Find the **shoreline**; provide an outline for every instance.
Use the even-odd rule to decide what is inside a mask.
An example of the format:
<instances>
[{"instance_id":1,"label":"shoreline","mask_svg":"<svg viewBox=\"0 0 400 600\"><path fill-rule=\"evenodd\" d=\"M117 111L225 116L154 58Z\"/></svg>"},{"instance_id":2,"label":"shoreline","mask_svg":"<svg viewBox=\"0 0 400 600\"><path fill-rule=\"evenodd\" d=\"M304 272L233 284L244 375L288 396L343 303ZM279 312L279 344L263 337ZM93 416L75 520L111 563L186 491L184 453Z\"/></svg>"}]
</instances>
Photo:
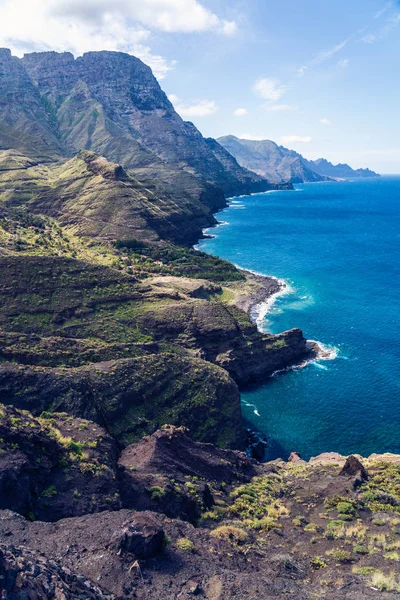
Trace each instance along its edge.
<instances>
[{"instance_id":1,"label":"shoreline","mask_svg":"<svg viewBox=\"0 0 400 600\"><path fill-rule=\"evenodd\" d=\"M285 280L269 275L264 275L254 271L244 269L237 265L234 265L244 274L246 278L247 289L241 291L240 289L236 291L236 295L231 303L245 311L249 316L251 321L256 324L259 333L266 334L262 327L262 323L276 301L280 297L293 293L293 289ZM298 363L274 372L271 377L283 372L290 370L297 370L303 368L313 362L321 360L323 361L334 360L337 358L338 352L336 348L327 347L323 343L316 340L307 339L306 344L309 351L309 356L302 361ZM236 284L228 289L233 290L241 284Z\"/></svg>"},{"instance_id":2,"label":"shoreline","mask_svg":"<svg viewBox=\"0 0 400 600\"><path fill-rule=\"evenodd\" d=\"M293 293L294 289L284 280L272 275L267 275L242 267L235 263L231 263L245 275L246 281L227 284L225 287L234 293L234 297L229 303L245 311L248 315L252 323L256 324L258 331L262 334L266 334L262 327L262 323L276 301L279 297ZM338 357L338 349L334 347L329 347L316 340L306 339L306 345L310 354L303 361L275 372L270 376L272 377L279 373L303 368L312 362L334 360ZM229 224L229 221L218 221L214 225L203 230L203 239L211 239L217 237L209 231ZM227 198L228 208L231 200L259 194L255 193ZM275 193L283 190L270 190L262 193ZM192 248L200 250L199 246L201 239ZM294 189L288 191L301 191ZM325 182L312 182L316 183L327 183Z\"/></svg>"}]
</instances>

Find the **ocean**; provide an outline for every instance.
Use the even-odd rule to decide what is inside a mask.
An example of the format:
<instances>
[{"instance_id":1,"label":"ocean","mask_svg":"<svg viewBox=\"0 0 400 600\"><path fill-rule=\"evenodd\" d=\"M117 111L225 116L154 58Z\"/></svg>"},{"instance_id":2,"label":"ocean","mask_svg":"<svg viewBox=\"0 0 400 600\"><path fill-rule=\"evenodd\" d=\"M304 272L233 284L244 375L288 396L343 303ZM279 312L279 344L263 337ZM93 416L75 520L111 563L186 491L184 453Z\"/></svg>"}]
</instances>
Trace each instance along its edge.
<instances>
[{"instance_id":1,"label":"ocean","mask_svg":"<svg viewBox=\"0 0 400 600\"><path fill-rule=\"evenodd\" d=\"M243 417L269 438L268 458L285 457L297 450L305 460L322 452L358 453L364 456L386 452L400 453L400 330L399 307L400 285L400 177L387 177L332 183L297 184L294 191L271 192L229 199L229 206L216 216L223 224L206 232L216 237L200 241L199 249L226 259L243 268L282 279L287 283L287 293L278 297L259 325L263 331L275 333L299 326L307 339L317 340L332 350L333 359L313 362L303 368L275 374L264 385L242 391Z\"/></svg>"}]
</instances>

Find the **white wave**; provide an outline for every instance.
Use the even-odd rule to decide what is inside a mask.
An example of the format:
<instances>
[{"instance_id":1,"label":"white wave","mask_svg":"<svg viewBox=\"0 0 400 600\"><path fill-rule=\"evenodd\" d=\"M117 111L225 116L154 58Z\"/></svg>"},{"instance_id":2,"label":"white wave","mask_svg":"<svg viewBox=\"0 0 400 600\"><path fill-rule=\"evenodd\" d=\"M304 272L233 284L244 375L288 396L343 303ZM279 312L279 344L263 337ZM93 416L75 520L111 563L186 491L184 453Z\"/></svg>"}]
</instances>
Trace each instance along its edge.
<instances>
[{"instance_id":1,"label":"white wave","mask_svg":"<svg viewBox=\"0 0 400 600\"><path fill-rule=\"evenodd\" d=\"M328 370L328 367L319 363L316 361L315 360L312 364L316 367L323 370Z\"/></svg>"},{"instance_id":2,"label":"white wave","mask_svg":"<svg viewBox=\"0 0 400 600\"><path fill-rule=\"evenodd\" d=\"M294 293L294 288L285 280L274 277L269 277L276 280L280 284L280 289L274 294L273 294L267 299L253 308L251 312L251 317L257 325L258 329L263 333L263 327L264 321L267 315L271 310L278 298Z\"/></svg>"},{"instance_id":3,"label":"white wave","mask_svg":"<svg viewBox=\"0 0 400 600\"><path fill-rule=\"evenodd\" d=\"M260 415L257 409L255 411L254 409L254 414L259 417L260 417Z\"/></svg>"},{"instance_id":4,"label":"white wave","mask_svg":"<svg viewBox=\"0 0 400 600\"><path fill-rule=\"evenodd\" d=\"M338 357L339 353L339 348L334 346L327 346L320 342L313 340L307 340L307 347L315 350L317 355L315 360L323 360L325 361L330 360L334 360Z\"/></svg>"}]
</instances>

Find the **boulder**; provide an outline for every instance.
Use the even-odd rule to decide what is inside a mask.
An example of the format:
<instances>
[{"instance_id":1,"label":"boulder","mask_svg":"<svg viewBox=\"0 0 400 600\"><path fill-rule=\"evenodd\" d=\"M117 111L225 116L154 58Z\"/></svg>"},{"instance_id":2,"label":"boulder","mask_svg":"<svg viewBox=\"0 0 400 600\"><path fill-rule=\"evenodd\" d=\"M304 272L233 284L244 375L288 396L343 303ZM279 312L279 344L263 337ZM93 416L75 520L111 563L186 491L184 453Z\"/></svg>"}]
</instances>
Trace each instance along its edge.
<instances>
[{"instance_id":1,"label":"boulder","mask_svg":"<svg viewBox=\"0 0 400 600\"><path fill-rule=\"evenodd\" d=\"M153 557L161 552L165 545L165 533L159 522L153 516L146 512L136 514L130 519L124 522L121 530L115 532L112 537L110 545L113 549L119 552L125 552L133 554L139 559L145 559Z\"/></svg>"},{"instance_id":2,"label":"boulder","mask_svg":"<svg viewBox=\"0 0 400 600\"><path fill-rule=\"evenodd\" d=\"M364 481L368 480L368 474L365 468L358 458L352 455L350 455L347 459L342 469L339 474L340 476L351 477L356 477Z\"/></svg>"}]
</instances>

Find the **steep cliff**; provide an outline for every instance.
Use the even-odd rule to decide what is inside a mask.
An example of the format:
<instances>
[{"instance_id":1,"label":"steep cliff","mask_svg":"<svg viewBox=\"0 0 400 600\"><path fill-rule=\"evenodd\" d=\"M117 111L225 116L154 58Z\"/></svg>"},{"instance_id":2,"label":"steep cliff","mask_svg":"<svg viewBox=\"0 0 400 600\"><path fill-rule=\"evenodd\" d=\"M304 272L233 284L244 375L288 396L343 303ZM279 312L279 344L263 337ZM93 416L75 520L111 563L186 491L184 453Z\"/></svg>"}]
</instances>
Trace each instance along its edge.
<instances>
[{"instance_id":1,"label":"steep cliff","mask_svg":"<svg viewBox=\"0 0 400 600\"><path fill-rule=\"evenodd\" d=\"M261 141L240 139L231 135L221 137L216 141L235 157L240 165L254 171L263 177L267 178L271 181L277 183L287 182L294 183L323 181L329 178L311 169L306 160L299 154L293 151L278 145L272 141L268 140Z\"/></svg>"},{"instance_id":2,"label":"steep cliff","mask_svg":"<svg viewBox=\"0 0 400 600\"><path fill-rule=\"evenodd\" d=\"M240 165L257 173L275 183L289 182L294 183L326 181L340 179L363 177L375 177L379 175L369 169L353 169L347 164L334 165L325 159L320 159L313 161L305 159L301 154L278 145L270 140L252 140L240 139L231 135L218 138L219 144L235 157Z\"/></svg>"},{"instance_id":3,"label":"steep cliff","mask_svg":"<svg viewBox=\"0 0 400 600\"><path fill-rule=\"evenodd\" d=\"M22 60L12 57L9 50L3 49L0 54L0 67L2 75L0 86L0 117L4 130L3 148L9 147L9 141L17 131L12 147L26 153L28 147L31 156L43 155L45 150L52 156L70 156L82 149L91 149L128 169L138 169L149 177L170 183L174 180L169 172L173 170L188 182L194 174L198 180L198 187L207 189L207 181L216 185L229 195L269 189L268 181L240 167L233 159L223 163L192 123L184 122L177 113L154 77L149 67L133 56L115 52L89 52L76 59L69 53L46 52L25 55ZM212 199L203 191L203 200L212 204ZM36 138L40 138L40 148L35 145ZM175 187L179 187L175 177Z\"/></svg>"}]
</instances>

